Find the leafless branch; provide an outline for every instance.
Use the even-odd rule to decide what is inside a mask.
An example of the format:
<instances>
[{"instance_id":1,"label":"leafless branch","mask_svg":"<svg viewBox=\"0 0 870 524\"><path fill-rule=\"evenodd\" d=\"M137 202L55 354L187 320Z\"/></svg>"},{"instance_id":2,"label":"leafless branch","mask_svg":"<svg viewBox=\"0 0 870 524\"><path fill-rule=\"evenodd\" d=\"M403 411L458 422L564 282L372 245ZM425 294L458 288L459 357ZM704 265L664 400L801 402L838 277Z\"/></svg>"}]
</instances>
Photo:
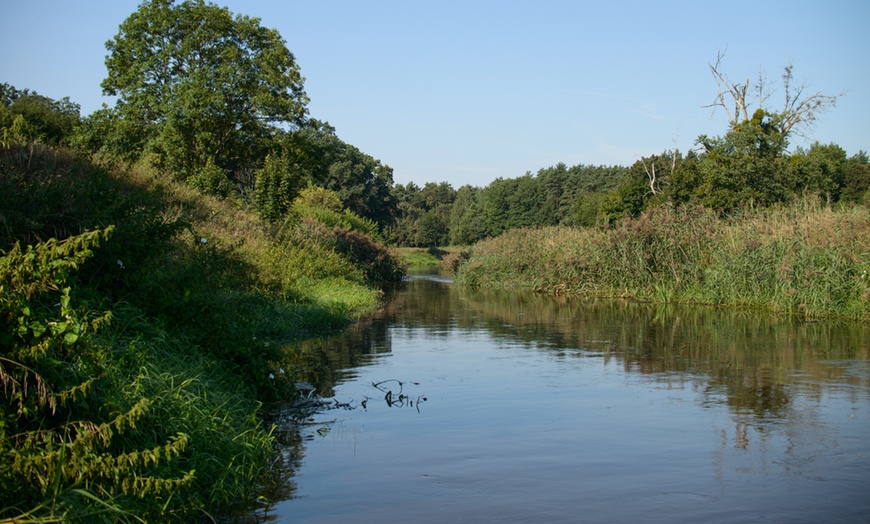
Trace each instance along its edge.
<instances>
[{"instance_id":1,"label":"leafless branch","mask_svg":"<svg viewBox=\"0 0 870 524\"><path fill-rule=\"evenodd\" d=\"M793 64L789 63L785 68L782 76L785 92L784 106L782 111L781 132L786 133L793 132L802 137L806 131L813 126L814 122L818 119L818 115L834 108L839 98L845 94L842 92L836 95L825 95L819 92L805 97L804 92L808 86L804 83L793 88Z\"/></svg>"},{"instance_id":2,"label":"leafless branch","mask_svg":"<svg viewBox=\"0 0 870 524\"><path fill-rule=\"evenodd\" d=\"M703 107L720 107L727 113L730 124L735 124L742 120L748 119L748 111L746 105L746 95L749 88L749 80L747 79L744 84L732 83L722 71L721 63L725 53L724 51L719 51L715 64L708 64L715 80L717 84L717 95L712 103ZM726 102L726 94L729 95L734 104L733 113Z\"/></svg>"},{"instance_id":3,"label":"leafless branch","mask_svg":"<svg viewBox=\"0 0 870 524\"><path fill-rule=\"evenodd\" d=\"M784 104L780 116L780 131L786 135L792 133L802 136L811 127L820 114L828 111L833 108L843 92L836 95L826 95L820 92L806 94L807 84L794 85L793 64L789 63L784 69L782 79L784 90ZM726 112L730 124L734 125L750 119L750 115L755 111L750 111L750 83L749 79L742 83L733 83L723 71L721 64L726 52L719 51L715 63L708 64L717 86L717 94L712 103L704 107L721 108ZM758 107L765 110L773 90L773 83L768 81L766 75L760 71L755 87L755 96Z\"/></svg>"},{"instance_id":4,"label":"leafless branch","mask_svg":"<svg viewBox=\"0 0 870 524\"><path fill-rule=\"evenodd\" d=\"M661 190L656 187L657 177L655 164L655 160L651 160L649 168L644 158L641 158L645 171L647 175L651 192L654 195L661 193ZM677 150L675 146L672 153L672 160L669 173L673 173L676 164Z\"/></svg>"}]
</instances>

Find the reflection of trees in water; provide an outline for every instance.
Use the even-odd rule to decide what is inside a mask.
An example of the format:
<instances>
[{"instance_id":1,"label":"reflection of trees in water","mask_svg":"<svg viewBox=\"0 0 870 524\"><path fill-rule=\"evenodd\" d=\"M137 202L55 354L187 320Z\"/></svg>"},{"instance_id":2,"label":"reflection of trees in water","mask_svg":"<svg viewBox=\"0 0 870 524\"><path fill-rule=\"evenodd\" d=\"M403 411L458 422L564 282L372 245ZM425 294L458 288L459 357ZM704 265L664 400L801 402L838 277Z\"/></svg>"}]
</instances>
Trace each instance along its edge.
<instances>
[{"instance_id":1,"label":"reflection of trees in water","mask_svg":"<svg viewBox=\"0 0 870 524\"><path fill-rule=\"evenodd\" d=\"M289 348L288 361L293 369L303 370L300 378L316 385L320 393L328 395L334 384L354 368L368 363L372 356L391 351L390 327L422 328L431 337L449 333L449 329L485 329L494 337L522 341L562 358L603 354L606 362L619 361L627 372L648 375L678 373L700 374L705 378L706 388L716 396L724 393L728 405L736 412L752 413L759 417L774 416L788 403L787 385L793 383L791 373L804 374L803 386L816 389L806 393L818 395L822 384L838 381L868 387L867 374L850 374L842 367L831 365L830 361L870 357L870 333L862 324L850 322L800 322L755 311L694 306L662 305L614 300L568 300L527 293L467 293L451 285L419 279L389 291L387 306L375 316L332 337L304 341Z\"/></svg>"},{"instance_id":2,"label":"reflection of trees in water","mask_svg":"<svg viewBox=\"0 0 870 524\"><path fill-rule=\"evenodd\" d=\"M284 366L293 370L296 380L300 380L313 384L318 395L328 397L333 395L332 389L339 381L352 375L355 368L368 364L374 356L390 352L391 345L387 323L382 319L372 319L350 327L344 331L331 336L304 340L290 344L285 348Z\"/></svg>"},{"instance_id":3,"label":"reflection of trees in water","mask_svg":"<svg viewBox=\"0 0 870 524\"><path fill-rule=\"evenodd\" d=\"M826 388L835 383L856 386L852 391L867 391L870 387L870 373L850 373L850 366L838 366L831 362L870 358L870 330L855 322L802 322L754 311L694 306L661 305L611 300L563 300L527 294L488 293L468 297L491 320L486 323L495 335L519 339L564 358L602 352L606 362L619 361L627 372L641 374L671 387L690 387L699 391L704 405L727 405L732 416L732 426L721 429L722 435L733 440L735 449L747 450L753 441L763 448L771 424L781 428L790 442L798 432L793 426L813 424L814 414L805 412L797 413L790 398L797 387L803 396L820 402Z\"/></svg>"},{"instance_id":4,"label":"reflection of trees in water","mask_svg":"<svg viewBox=\"0 0 870 524\"><path fill-rule=\"evenodd\" d=\"M375 355L391 352L391 327L423 329L425 336L440 336L459 331L485 329L492 337L521 342L561 359L599 357L606 363L619 363L627 372L674 387L690 387L700 392L702 405L727 405L737 425L723 429L744 450L753 439L760 441L765 433L764 423L804 417L793 414L790 398L797 387L805 397L821 399L827 384L836 383L859 386L856 390L865 391L870 387L869 373L849 373L849 367L834 365L830 362L870 358L870 330L855 322L801 322L756 311L695 306L660 305L614 300L569 300L524 293L493 292L467 293L457 287L420 279L389 290L387 307L375 317L351 327L341 335L299 343L288 350L290 368L301 370L300 378L316 385L319 393L329 397L335 384L353 373L353 368L368 364Z\"/></svg>"}]
</instances>

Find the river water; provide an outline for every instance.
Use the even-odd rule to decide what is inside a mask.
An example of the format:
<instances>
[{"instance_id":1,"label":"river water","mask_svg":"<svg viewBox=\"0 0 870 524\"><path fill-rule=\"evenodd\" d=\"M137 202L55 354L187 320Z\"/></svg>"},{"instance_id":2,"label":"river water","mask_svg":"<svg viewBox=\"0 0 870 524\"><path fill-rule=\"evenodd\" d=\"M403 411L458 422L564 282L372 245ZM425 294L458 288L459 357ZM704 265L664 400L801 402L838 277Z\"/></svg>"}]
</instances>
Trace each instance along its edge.
<instances>
[{"instance_id":1,"label":"river water","mask_svg":"<svg viewBox=\"0 0 870 524\"><path fill-rule=\"evenodd\" d=\"M527 294L472 294L438 277L412 277L393 293L383 313L334 337L309 341L288 349L294 364L330 405L305 416L288 412L281 436L286 444L280 488L275 488L265 521L302 523L409 522L418 523L605 522L870 522L870 329L858 323L810 323L745 311L613 301L559 300Z\"/></svg>"}]
</instances>

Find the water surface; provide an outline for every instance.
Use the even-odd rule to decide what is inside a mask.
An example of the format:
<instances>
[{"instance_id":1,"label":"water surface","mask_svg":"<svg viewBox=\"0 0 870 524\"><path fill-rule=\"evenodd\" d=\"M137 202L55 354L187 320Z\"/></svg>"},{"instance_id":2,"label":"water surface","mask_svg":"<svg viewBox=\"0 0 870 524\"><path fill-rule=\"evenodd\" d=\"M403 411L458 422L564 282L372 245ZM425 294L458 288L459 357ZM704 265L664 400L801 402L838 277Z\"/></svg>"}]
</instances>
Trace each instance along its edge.
<instances>
[{"instance_id":1,"label":"water surface","mask_svg":"<svg viewBox=\"0 0 870 524\"><path fill-rule=\"evenodd\" d=\"M744 311L654 305L617 301L559 301L531 294L469 294L441 279L413 278L394 293L384 313L337 336L289 348L305 376L333 406L288 427L284 490L267 517L281 522L870 522L870 330L857 323L807 323Z\"/></svg>"}]
</instances>

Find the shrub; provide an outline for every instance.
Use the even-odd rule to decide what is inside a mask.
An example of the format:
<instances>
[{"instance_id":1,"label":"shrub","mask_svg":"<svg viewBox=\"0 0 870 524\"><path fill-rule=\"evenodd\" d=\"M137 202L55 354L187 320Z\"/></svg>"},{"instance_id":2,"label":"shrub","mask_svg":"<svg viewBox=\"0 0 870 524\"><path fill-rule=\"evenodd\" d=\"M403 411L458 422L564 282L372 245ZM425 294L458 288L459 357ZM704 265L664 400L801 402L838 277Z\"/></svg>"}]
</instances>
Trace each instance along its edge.
<instances>
[{"instance_id":1,"label":"shrub","mask_svg":"<svg viewBox=\"0 0 870 524\"><path fill-rule=\"evenodd\" d=\"M0 406L0 483L4 488L0 517L66 518L72 510L77 519L112 512L115 518L124 518L124 510L115 503L120 499L150 496L168 502L176 491L186 489L193 480L194 472L168 469L179 474L163 476L167 469L157 467L173 460L187 449L188 435L179 432L159 441L131 438L150 405L147 397L124 403L109 385L114 366L110 347L100 343L94 334L109 322L110 314L93 315L73 305L69 276L109 234L108 230L82 234L61 242L53 240L23 249L17 243L0 261L0 377L5 401Z\"/></svg>"}]
</instances>

